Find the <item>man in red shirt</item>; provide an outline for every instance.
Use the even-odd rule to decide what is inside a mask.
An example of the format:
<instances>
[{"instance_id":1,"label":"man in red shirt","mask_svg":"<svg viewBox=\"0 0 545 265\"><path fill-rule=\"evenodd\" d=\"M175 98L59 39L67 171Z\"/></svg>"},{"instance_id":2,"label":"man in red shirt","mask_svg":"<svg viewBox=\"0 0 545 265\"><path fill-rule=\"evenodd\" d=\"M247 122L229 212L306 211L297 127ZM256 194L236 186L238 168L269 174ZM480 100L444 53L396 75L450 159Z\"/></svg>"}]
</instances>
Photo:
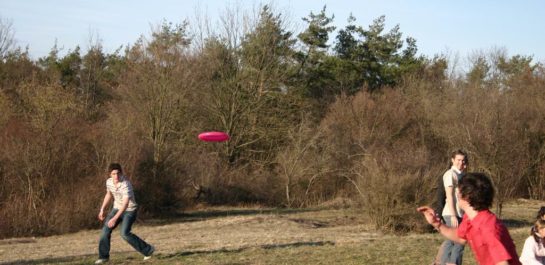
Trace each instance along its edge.
<instances>
[{"instance_id":1,"label":"man in red shirt","mask_svg":"<svg viewBox=\"0 0 545 265\"><path fill-rule=\"evenodd\" d=\"M423 213L427 221L431 225L444 236L451 240L462 244L469 243L476 259L480 265L521 265L516 252L516 248L508 231L502 223L489 209L492 204L494 196L494 188L491 181L486 175L479 173L468 173L459 183L459 189L457 195L459 201L459 205L465 213L459 228L452 228L442 224L440 220L431 207L420 207L417 210Z\"/></svg>"}]
</instances>

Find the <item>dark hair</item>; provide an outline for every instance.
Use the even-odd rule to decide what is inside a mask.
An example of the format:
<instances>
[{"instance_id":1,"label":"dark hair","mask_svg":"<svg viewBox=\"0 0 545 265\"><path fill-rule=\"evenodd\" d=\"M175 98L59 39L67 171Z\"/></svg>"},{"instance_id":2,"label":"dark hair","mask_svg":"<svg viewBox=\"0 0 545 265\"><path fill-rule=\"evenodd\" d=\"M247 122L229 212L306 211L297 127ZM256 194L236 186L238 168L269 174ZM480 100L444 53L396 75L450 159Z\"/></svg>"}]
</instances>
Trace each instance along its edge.
<instances>
[{"instance_id":1,"label":"dark hair","mask_svg":"<svg viewBox=\"0 0 545 265\"><path fill-rule=\"evenodd\" d=\"M543 218L543 217L545 214L545 206L542 206L538 211L536 218L536 220L544 219Z\"/></svg>"},{"instance_id":2,"label":"dark hair","mask_svg":"<svg viewBox=\"0 0 545 265\"><path fill-rule=\"evenodd\" d=\"M110 173L114 170L118 170L120 174L121 173L123 172L122 169L121 165L118 163L111 163L108 168L108 173Z\"/></svg>"},{"instance_id":3,"label":"dark hair","mask_svg":"<svg viewBox=\"0 0 545 265\"><path fill-rule=\"evenodd\" d=\"M489 177L482 173L468 173L459 181L459 188L461 196L465 200L476 210L479 211L488 209L491 207L494 197L494 188L492 182Z\"/></svg>"}]
</instances>

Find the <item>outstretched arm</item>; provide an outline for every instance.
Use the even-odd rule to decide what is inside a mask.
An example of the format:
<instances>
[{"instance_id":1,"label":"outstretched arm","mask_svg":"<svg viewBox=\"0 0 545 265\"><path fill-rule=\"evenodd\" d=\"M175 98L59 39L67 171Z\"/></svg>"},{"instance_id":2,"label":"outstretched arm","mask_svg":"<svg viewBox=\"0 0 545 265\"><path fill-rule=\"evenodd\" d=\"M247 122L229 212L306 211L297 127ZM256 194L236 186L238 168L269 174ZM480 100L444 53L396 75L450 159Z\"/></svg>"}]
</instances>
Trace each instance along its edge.
<instances>
[{"instance_id":1,"label":"outstretched arm","mask_svg":"<svg viewBox=\"0 0 545 265\"><path fill-rule=\"evenodd\" d=\"M436 215L434 210L427 206L423 206L425 207L421 207L417 208L417 211L421 212L424 216L427 222L431 225L444 236L448 239L460 244L465 244L467 240L461 239L463 238L458 237L456 228L452 228L442 224L438 217Z\"/></svg>"}]
</instances>

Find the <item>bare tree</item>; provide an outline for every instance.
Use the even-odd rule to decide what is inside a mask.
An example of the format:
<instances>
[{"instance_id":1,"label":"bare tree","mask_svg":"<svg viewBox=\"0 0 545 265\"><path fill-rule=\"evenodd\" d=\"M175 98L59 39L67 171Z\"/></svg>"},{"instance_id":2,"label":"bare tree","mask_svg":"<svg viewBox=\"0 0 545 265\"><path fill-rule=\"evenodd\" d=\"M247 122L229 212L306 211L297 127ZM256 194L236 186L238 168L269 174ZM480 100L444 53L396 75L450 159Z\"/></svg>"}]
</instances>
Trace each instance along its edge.
<instances>
[{"instance_id":1,"label":"bare tree","mask_svg":"<svg viewBox=\"0 0 545 265\"><path fill-rule=\"evenodd\" d=\"M13 24L11 20L4 19L0 17L0 59L4 59L8 52L15 47L15 41L14 37L15 33L12 27Z\"/></svg>"},{"instance_id":2,"label":"bare tree","mask_svg":"<svg viewBox=\"0 0 545 265\"><path fill-rule=\"evenodd\" d=\"M187 104L187 93L192 84L191 74L188 70L189 58L185 52L189 44L189 39L186 35L186 24L178 25L173 25L165 22L153 31L151 40L147 41L143 38L129 51L127 64L128 70L120 82L121 91L127 96L127 102L138 114L139 127L145 132L146 138L152 145L153 162L157 164L165 161L168 157L169 142L176 136L184 114L184 109Z\"/></svg>"},{"instance_id":3,"label":"bare tree","mask_svg":"<svg viewBox=\"0 0 545 265\"><path fill-rule=\"evenodd\" d=\"M320 178L327 174L325 166L327 160L325 155L320 155L320 148L324 145L320 141L322 133L312 128L311 123L307 120L310 118L303 118L301 123L288 132L288 137L289 145L278 153L276 160L278 164L279 173L284 181L285 203L287 207L291 207L295 204L298 207L308 206L308 202L312 193L313 188Z\"/></svg>"}]
</instances>

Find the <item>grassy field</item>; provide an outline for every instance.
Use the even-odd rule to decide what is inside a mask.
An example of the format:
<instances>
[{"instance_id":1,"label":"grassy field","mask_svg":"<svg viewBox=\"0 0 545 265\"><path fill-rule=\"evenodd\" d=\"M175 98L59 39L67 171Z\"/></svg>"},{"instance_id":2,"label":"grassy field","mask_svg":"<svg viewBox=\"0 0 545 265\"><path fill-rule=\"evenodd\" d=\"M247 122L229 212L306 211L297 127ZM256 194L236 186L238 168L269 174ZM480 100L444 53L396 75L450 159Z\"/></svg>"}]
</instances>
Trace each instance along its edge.
<instances>
[{"instance_id":1,"label":"grassy field","mask_svg":"<svg viewBox=\"0 0 545 265\"><path fill-rule=\"evenodd\" d=\"M110 264L328 264L430 264L443 239L437 233L423 234L384 234L373 230L357 210L351 209L330 209L282 210L253 207L254 208L217 208L188 212L176 218L157 220L145 220L137 222L133 228L134 232L156 247L156 253L152 259L144 262L141 255L137 253L121 239L117 229L112 236L112 248ZM0 264L92 264L97 257L97 242L99 235L99 229L70 234L39 238L17 238L0 240ZM505 205L503 217L520 253L531 223L539 207L545 203L540 201L516 200ZM476 264L470 250L466 248L463 264Z\"/></svg>"}]
</instances>

